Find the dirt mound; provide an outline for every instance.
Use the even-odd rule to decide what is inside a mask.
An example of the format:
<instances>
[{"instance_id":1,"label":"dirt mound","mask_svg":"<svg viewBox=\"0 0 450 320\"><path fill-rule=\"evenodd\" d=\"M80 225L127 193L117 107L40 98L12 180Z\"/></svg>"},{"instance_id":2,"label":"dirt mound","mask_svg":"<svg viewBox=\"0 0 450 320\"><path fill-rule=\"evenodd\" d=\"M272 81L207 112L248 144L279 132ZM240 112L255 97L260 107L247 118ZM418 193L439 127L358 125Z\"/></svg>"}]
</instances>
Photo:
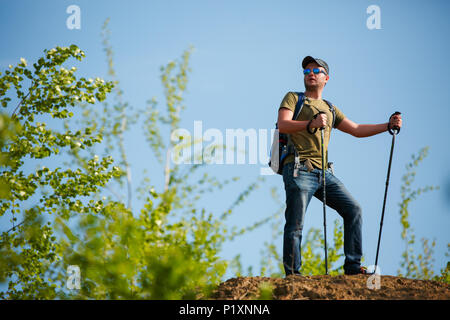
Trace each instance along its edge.
<instances>
[{"instance_id":1,"label":"dirt mound","mask_svg":"<svg viewBox=\"0 0 450 320\"><path fill-rule=\"evenodd\" d=\"M434 300L450 300L450 289L448 284L434 281L416 280L391 276L380 276L379 281L375 281L375 276L359 275L348 276L344 275L334 276L318 275L320 276L291 276L287 278L247 277L232 278L220 284L213 294L211 299L231 300L273 299L280 300L295 300L330 299L349 300L394 299L409 300L415 299Z\"/></svg>"}]
</instances>

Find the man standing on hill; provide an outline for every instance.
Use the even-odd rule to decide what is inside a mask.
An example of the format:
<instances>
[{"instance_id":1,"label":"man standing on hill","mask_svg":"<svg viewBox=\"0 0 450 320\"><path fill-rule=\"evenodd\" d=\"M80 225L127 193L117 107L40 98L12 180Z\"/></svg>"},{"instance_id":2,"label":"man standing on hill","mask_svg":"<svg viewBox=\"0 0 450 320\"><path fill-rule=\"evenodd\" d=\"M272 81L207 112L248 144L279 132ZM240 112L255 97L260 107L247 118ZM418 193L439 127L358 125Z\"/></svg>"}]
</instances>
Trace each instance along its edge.
<instances>
[{"instance_id":1,"label":"man standing on hill","mask_svg":"<svg viewBox=\"0 0 450 320\"><path fill-rule=\"evenodd\" d=\"M302 66L304 70L304 82L305 88L303 106L297 118L292 120L293 114L298 101L298 95L292 92L288 92L281 103L278 113L278 126L279 132L289 134L289 140L293 144L295 152L284 159L283 178L286 194L286 204L283 246L283 262L286 275L300 275L301 259L301 242L305 213L312 196L323 201L322 174L321 134L319 129L324 127L324 152L327 156L327 149L332 127L359 138L372 136L386 131L394 126L401 127L402 123L401 115L392 115L388 123L374 124L358 124L346 118L340 109L334 106L334 116L329 106L322 98L323 89L330 78L328 64L322 60L308 56L303 59ZM344 221L344 252L345 256L344 271L346 275L366 273L366 269L361 267L362 247L362 211L360 206L343 185L332 173L327 163L323 163L327 170L325 174L326 186L326 204L337 211Z\"/></svg>"}]
</instances>

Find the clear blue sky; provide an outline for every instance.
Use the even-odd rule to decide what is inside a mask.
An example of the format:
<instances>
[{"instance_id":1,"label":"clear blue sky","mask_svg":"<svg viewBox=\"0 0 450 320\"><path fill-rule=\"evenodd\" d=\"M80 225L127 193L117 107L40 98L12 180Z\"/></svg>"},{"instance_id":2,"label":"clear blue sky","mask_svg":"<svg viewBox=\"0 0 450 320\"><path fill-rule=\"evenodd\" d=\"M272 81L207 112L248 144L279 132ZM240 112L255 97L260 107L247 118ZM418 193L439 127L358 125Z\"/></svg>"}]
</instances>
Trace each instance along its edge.
<instances>
[{"instance_id":1,"label":"clear blue sky","mask_svg":"<svg viewBox=\"0 0 450 320\"><path fill-rule=\"evenodd\" d=\"M411 222L418 243L422 237L436 239L435 272L446 264L445 253L449 242L450 206L449 188L450 180L448 137L450 128L445 121L450 118L450 96L448 75L450 70L448 34L450 30L449 1L130 1L0 1L0 36L2 43L0 54L0 71L24 57L31 63L41 56L44 49L76 43L87 55L79 70L82 75L107 78L107 67L100 37L101 25L110 17L111 42L115 52L116 71L127 100L136 109L144 107L147 99L156 96L164 109L163 93L159 78L159 68L170 60L179 58L190 45L196 47L191 59L191 71L185 100L186 109L180 126L192 132L195 119L203 121L203 129L216 128L225 133L226 129L273 129L278 107L286 91L300 91L304 89L300 66L301 59L308 54L328 61L331 77L323 96L339 107L347 117L358 123L384 123L395 110L403 113L404 126L396 142L379 262L383 274L396 274L404 247L400 237L399 207L401 178L412 155L425 146L430 146L430 153L418 169L415 186L438 185L441 189L423 195L410 205ZM391 136L387 133L364 139L357 139L336 130L332 135L329 155L336 167L336 173L363 208L363 247L367 266L373 264L384 192ZM221 178L240 176L241 180L236 187L226 189L218 196L206 198L201 205L217 212L225 210L244 188L259 176L261 165L214 165L207 168L208 172ZM244 226L274 213L278 206L270 197L270 187L276 187L284 203L284 186L280 176L268 176L262 186L238 209L232 222ZM225 247L223 257L229 259L240 253L245 268L250 265L259 270L260 252L263 242L271 240L268 226ZM144 140L137 129L130 132L128 150L136 178L144 167L152 174L152 178L159 187L162 182L162 169L156 171L148 155L141 150ZM322 228L322 203L313 198L307 212L304 233L311 227ZM66 26L66 8L73 3L81 8L81 30L69 30ZM369 30L365 24L369 16L365 10L371 5L379 5L381 12L381 29ZM338 213L328 208L328 239ZM3 219L2 230L8 227Z\"/></svg>"}]
</instances>

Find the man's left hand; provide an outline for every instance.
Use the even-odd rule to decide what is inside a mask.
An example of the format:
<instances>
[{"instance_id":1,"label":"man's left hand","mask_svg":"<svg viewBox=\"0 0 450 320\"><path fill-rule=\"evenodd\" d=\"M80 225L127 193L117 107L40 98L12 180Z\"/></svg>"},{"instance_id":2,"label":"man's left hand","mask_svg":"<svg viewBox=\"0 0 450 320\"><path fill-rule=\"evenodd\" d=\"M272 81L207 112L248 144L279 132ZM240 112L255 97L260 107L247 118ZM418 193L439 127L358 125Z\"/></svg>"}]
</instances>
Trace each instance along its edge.
<instances>
[{"instance_id":1,"label":"man's left hand","mask_svg":"<svg viewBox=\"0 0 450 320\"><path fill-rule=\"evenodd\" d=\"M401 128L402 126L402 119L401 114L394 114L390 117L389 126L391 129L395 127Z\"/></svg>"}]
</instances>

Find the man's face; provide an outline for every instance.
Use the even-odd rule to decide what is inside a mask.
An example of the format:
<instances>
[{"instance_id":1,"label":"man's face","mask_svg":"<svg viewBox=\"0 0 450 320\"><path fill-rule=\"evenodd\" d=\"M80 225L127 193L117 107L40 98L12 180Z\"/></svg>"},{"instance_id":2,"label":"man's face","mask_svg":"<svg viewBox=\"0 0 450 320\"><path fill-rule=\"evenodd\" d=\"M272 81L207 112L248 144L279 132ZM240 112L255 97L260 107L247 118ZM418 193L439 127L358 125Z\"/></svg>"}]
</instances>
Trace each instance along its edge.
<instances>
[{"instance_id":1,"label":"man's face","mask_svg":"<svg viewBox=\"0 0 450 320\"><path fill-rule=\"evenodd\" d=\"M312 62L307 65L305 69L311 69L311 71L309 74L304 76L304 82L306 90L311 91L315 91L319 89L323 89L325 85L329 79L329 77L326 73L325 69L314 62ZM315 67L325 72L325 74L321 72L315 75L312 71Z\"/></svg>"}]
</instances>

